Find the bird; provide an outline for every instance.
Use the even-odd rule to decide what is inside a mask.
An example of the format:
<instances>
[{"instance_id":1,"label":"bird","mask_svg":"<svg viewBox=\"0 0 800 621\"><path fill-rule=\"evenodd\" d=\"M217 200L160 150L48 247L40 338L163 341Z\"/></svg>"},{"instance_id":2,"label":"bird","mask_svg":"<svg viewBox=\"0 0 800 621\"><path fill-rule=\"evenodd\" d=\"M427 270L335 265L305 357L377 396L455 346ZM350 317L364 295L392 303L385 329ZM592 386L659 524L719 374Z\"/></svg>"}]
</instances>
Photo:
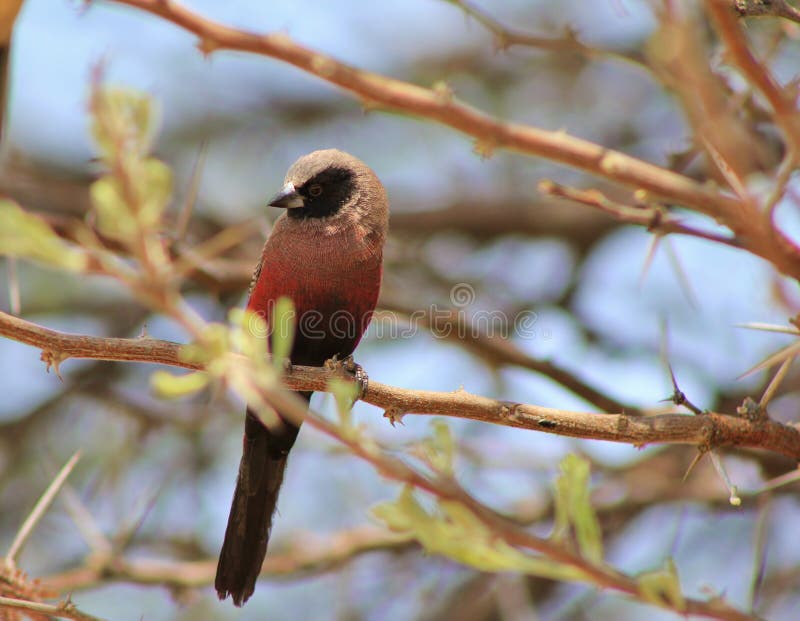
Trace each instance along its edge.
<instances>
[{"instance_id":1,"label":"bird","mask_svg":"<svg viewBox=\"0 0 800 621\"><path fill-rule=\"evenodd\" d=\"M323 149L302 156L288 169L282 189L267 203L271 206L286 209L274 222L251 281L247 309L264 317L268 326L277 300L286 296L293 302L297 328L289 357L290 365L323 366L331 359L344 360L351 356L368 326L378 300L383 270L383 250L388 228L389 203L386 191L375 173L359 159L338 149ZM214 583L220 601L230 596L238 608L252 596L267 550L273 518L290 451L298 435L299 426L277 412L279 424L266 427L249 407L246 411L242 458ZM313 392L297 392L308 403Z\"/></svg>"}]
</instances>

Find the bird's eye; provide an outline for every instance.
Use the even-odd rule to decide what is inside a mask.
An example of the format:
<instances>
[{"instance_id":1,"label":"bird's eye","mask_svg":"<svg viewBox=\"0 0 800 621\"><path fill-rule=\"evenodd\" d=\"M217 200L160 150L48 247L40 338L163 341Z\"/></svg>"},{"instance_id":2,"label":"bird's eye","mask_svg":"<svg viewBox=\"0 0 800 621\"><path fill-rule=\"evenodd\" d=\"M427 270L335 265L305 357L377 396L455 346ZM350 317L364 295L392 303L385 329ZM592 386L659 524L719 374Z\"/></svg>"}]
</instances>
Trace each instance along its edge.
<instances>
[{"instance_id":1,"label":"bird's eye","mask_svg":"<svg viewBox=\"0 0 800 621\"><path fill-rule=\"evenodd\" d=\"M322 185L317 183L311 185L308 190L310 197L317 197L321 195L323 191Z\"/></svg>"}]
</instances>

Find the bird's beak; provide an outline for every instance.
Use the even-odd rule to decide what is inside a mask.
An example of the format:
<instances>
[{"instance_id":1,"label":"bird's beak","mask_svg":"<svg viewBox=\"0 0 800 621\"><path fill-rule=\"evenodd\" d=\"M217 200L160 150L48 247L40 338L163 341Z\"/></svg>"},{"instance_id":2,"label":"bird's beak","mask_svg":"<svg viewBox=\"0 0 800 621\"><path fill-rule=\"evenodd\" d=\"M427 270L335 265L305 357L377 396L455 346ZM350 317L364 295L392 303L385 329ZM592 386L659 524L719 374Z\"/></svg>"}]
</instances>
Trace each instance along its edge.
<instances>
[{"instance_id":1,"label":"bird's beak","mask_svg":"<svg viewBox=\"0 0 800 621\"><path fill-rule=\"evenodd\" d=\"M297 208L304 207L304 201L302 197L297 191L292 183L286 183L283 187L269 202L269 206L285 208Z\"/></svg>"}]
</instances>

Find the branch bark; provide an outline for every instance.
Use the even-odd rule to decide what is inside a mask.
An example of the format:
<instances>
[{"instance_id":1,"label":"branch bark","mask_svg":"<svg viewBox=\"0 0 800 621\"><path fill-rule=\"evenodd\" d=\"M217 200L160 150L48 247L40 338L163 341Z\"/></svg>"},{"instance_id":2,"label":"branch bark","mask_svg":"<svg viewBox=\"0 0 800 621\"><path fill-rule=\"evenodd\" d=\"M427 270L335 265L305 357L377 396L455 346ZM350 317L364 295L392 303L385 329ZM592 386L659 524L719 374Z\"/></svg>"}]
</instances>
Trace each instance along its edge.
<instances>
[{"instance_id":1,"label":"branch bark","mask_svg":"<svg viewBox=\"0 0 800 621\"><path fill-rule=\"evenodd\" d=\"M579 438L604 440L641 446L666 443L696 445L702 450L725 446L759 448L800 460L800 432L796 427L775 422L764 413L758 416L736 416L713 412L696 415L673 413L646 417L617 413L578 412L494 399L468 393L462 389L451 392L415 390L392 386L371 380L362 400L385 410L383 415L395 423L408 414L437 415L461 418ZM44 363L56 367L67 358L76 358L155 363L196 370L202 365L184 360L180 354L182 344L145 337L132 339L98 337L58 332L0 311L0 335L41 349ZM330 379L342 377L339 371L321 368L296 366L283 377L285 385L292 390L328 391Z\"/></svg>"}]
</instances>

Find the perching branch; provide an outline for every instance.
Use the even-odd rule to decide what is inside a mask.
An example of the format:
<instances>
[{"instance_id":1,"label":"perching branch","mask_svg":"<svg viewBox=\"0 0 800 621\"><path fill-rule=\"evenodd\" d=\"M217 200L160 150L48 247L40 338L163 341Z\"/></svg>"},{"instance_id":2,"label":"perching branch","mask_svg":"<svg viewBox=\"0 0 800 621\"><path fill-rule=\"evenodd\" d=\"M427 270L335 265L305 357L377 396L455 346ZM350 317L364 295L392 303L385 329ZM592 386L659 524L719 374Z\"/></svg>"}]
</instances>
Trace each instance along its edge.
<instances>
[{"instance_id":1,"label":"perching branch","mask_svg":"<svg viewBox=\"0 0 800 621\"><path fill-rule=\"evenodd\" d=\"M396 422L408 414L442 415L540 431L565 436L612 441L640 446L657 443L696 445L703 450L725 446L759 448L800 460L800 432L797 428L773 421L766 416L745 417L709 412L696 416L674 413L646 417L615 413L578 412L487 398L459 390L452 392L414 390L387 385L371 380L363 400L384 410L387 418ZM78 358L157 363L190 369L202 369L201 365L181 358L181 344L146 337L131 339L96 337L59 332L0 312L0 335L42 349L42 361L55 366L69 358ZM321 368L296 366L284 376L284 384L292 390L328 391L330 379L342 377L339 371Z\"/></svg>"}]
</instances>

